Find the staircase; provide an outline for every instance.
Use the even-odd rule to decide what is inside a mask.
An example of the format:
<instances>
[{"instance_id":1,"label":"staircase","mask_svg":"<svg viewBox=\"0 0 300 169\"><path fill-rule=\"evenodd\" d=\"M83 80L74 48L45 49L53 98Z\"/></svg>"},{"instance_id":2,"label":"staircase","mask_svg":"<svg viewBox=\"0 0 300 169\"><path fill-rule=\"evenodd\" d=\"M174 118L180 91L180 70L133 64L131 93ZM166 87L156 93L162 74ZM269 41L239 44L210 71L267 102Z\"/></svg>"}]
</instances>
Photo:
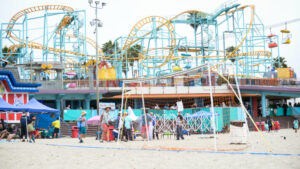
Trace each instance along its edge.
<instances>
[{"instance_id":1,"label":"staircase","mask_svg":"<svg viewBox=\"0 0 300 169\"><path fill-rule=\"evenodd\" d=\"M77 126L77 122L75 121L71 121L69 122L62 122L61 125L61 136L64 137L71 137L71 132L72 132L71 130L72 126ZM87 137L96 137L97 127L98 126L94 126L88 125L87 133Z\"/></svg>"},{"instance_id":2,"label":"staircase","mask_svg":"<svg viewBox=\"0 0 300 169\"><path fill-rule=\"evenodd\" d=\"M5 68L0 67L0 71L10 71L13 75L16 81L16 82L20 82L20 77L19 72L17 67L16 69L16 66L7 65Z\"/></svg>"},{"instance_id":3,"label":"staircase","mask_svg":"<svg viewBox=\"0 0 300 169\"><path fill-rule=\"evenodd\" d=\"M280 116L276 117L272 116L271 119L273 119L275 121L279 121L280 125L280 129L285 129L292 128L293 126L293 122L295 118L296 117L290 116ZM250 131L254 131L255 128L252 122L249 118L247 118L249 129ZM256 118L253 118L254 122L264 122L262 121L266 122L267 118L265 117L260 117Z\"/></svg>"}]
</instances>

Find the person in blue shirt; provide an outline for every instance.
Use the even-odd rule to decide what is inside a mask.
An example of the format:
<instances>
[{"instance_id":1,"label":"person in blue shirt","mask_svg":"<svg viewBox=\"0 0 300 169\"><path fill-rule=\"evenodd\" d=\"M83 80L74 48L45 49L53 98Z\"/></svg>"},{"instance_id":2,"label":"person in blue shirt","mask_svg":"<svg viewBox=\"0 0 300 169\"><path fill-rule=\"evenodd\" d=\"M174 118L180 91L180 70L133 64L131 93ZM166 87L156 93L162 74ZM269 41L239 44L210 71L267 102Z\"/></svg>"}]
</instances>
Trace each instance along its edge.
<instances>
[{"instance_id":1,"label":"person in blue shirt","mask_svg":"<svg viewBox=\"0 0 300 169\"><path fill-rule=\"evenodd\" d=\"M81 116L78 120L79 124L79 130L80 136L79 140L80 138L80 143L83 143L83 140L81 139L85 138L87 132L86 129L87 128L86 117L85 118L86 114L86 111L82 111Z\"/></svg>"},{"instance_id":2,"label":"person in blue shirt","mask_svg":"<svg viewBox=\"0 0 300 169\"><path fill-rule=\"evenodd\" d=\"M127 135L126 138L128 142L128 140L132 141L131 126L132 120L125 111L124 117L125 115L125 121L124 119L125 122L125 126Z\"/></svg>"},{"instance_id":3,"label":"person in blue shirt","mask_svg":"<svg viewBox=\"0 0 300 169\"><path fill-rule=\"evenodd\" d=\"M293 122L293 127L295 131L296 134L299 127L299 122L296 118Z\"/></svg>"}]
</instances>

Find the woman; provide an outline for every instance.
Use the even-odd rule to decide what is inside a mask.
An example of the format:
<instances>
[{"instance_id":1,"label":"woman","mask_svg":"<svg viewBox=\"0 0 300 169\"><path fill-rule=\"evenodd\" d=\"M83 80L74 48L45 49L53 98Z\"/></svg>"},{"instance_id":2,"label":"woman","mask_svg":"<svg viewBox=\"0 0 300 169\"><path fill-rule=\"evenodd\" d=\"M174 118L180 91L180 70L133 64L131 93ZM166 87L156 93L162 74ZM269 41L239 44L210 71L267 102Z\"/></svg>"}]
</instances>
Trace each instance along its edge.
<instances>
[{"instance_id":1,"label":"woman","mask_svg":"<svg viewBox=\"0 0 300 169\"><path fill-rule=\"evenodd\" d=\"M35 142L35 136L34 121L36 119L33 118L31 122L27 125L27 129L29 134L29 143L33 142L31 141Z\"/></svg>"}]
</instances>

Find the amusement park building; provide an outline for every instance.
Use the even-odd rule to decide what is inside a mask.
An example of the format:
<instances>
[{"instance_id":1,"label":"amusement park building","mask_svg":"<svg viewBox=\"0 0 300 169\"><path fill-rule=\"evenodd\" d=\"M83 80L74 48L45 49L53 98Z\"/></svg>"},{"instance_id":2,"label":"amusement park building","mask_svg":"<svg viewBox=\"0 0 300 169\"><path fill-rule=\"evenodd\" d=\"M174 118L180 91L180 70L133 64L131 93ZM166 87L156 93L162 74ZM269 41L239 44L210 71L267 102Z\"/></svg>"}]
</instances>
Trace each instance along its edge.
<instances>
[{"instance_id":1,"label":"amusement park building","mask_svg":"<svg viewBox=\"0 0 300 169\"><path fill-rule=\"evenodd\" d=\"M11 72L11 71L1 71L0 69L0 96L4 101L8 102L8 103L16 106L25 104L28 102L30 95L29 97L30 94L38 92L38 87L42 85L41 84L29 83L20 83L16 80L18 80L18 75ZM0 119L8 120L8 122L17 122L19 121L22 114L20 113L13 113L11 114L1 113Z\"/></svg>"}]
</instances>

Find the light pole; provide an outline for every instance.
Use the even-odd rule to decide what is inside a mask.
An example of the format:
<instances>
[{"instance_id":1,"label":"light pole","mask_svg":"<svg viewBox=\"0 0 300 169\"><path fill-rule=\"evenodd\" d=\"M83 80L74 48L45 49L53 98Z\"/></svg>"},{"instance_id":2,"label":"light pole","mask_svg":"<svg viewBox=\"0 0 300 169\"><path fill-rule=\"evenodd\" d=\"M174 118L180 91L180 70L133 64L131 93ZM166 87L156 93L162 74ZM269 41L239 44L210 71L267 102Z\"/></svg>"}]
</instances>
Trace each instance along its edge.
<instances>
[{"instance_id":1,"label":"light pole","mask_svg":"<svg viewBox=\"0 0 300 169\"><path fill-rule=\"evenodd\" d=\"M107 4L103 2L100 5L100 1L98 0L95 1L95 6L92 5L93 4L93 0L88 0L89 5L90 3L90 7L91 7L95 9L95 12L96 18L94 19L90 22L91 26L94 26L95 24L96 43L96 98L97 115L99 115L99 79L99 75L98 60L99 62L98 55L98 27L102 27L102 23L98 18L97 13L98 15L98 9L101 9Z\"/></svg>"}]
</instances>

